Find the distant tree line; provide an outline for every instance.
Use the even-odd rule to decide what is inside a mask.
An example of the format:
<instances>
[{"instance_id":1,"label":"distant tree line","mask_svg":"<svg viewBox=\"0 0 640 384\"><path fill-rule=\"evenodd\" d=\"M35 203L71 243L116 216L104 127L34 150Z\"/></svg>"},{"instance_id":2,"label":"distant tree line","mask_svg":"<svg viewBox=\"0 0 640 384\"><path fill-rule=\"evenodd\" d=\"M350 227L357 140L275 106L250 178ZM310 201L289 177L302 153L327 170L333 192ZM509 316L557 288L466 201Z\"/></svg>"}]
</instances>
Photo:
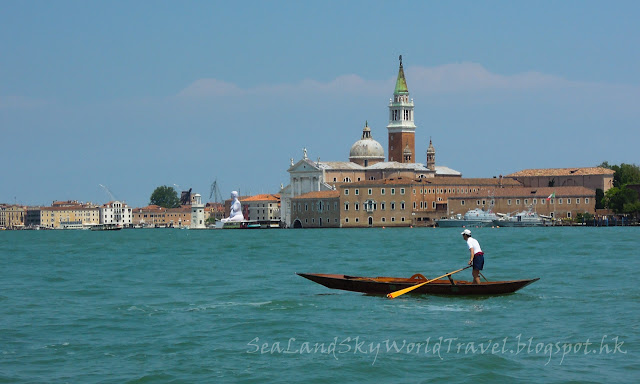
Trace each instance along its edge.
<instances>
[{"instance_id":1,"label":"distant tree line","mask_svg":"<svg viewBox=\"0 0 640 384\"><path fill-rule=\"evenodd\" d=\"M634 164L611 165L606 161L599 166L610 169L615 171L613 183L615 185L605 193L600 189L596 190L596 208L605 208L610 209L616 213L621 214L629 214L638 215L640 212L640 200L637 191L626 186L631 185L635 185L640 184L640 167Z\"/></svg>"}]
</instances>

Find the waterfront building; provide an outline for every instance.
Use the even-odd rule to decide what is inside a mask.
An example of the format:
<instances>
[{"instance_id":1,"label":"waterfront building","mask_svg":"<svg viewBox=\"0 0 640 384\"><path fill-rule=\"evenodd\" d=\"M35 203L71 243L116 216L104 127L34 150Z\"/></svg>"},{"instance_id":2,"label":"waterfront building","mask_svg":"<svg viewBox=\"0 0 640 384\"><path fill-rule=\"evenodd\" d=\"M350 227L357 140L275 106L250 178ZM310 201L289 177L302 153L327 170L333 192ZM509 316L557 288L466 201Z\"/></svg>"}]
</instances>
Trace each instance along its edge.
<instances>
[{"instance_id":1,"label":"waterfront building","mask_svg":"<svg viewBox=\"0 0 640 384\"><path fill-rule=\"evenodd\" d=\"M54 201L50 207L31 207L27 209L27 219L26 226L33 227L40 227L52 229L80 228L100 224L100 209L96 205L89 203L84 203L75 201Z\"/></svg>"},{"instance_id":2,"label":"waterfront building","mask_svg":"<svg viewBox=\"0 0 640 384\"><path fill-rule=\"evenodd\" d=\"M601 167L585 167L581 168L561 168L539 169L526 169L505 176L520 181L524 187L529 187L533 188L546 187L581 186L595 190L600 189L604 192L613 187L614 170Z\"/></svg>"},{"instance_id":3,"label":"waterfront building","mask_svg":"<svg viewBox=\"0 0 640 384\"><path fill-rule=\"evenodd\" d=\"M339 187L341 227L377 227L408 226L412 225L412 209L414 196L411 192L413 186L416 181L412 179L399 177L380 180L365 181L348 184L344 184Z\"/></svg>"},{"instance_id":4,"label":"waterfront building","mask_svg":"<svg viewBox=\"0 0 640 384\"><path fill-rule=\"evenodd\" d=\"M482 188L469 194L456 194L448 197L448 207L450 215L463 214L469 210L476 208L487 209L491 206L494 212L499 213L510 214L530 209L540 214L558 219L566 218L571 219L576 218L579 213L595 214L595 190L581 186L572 186L570 187L541 187L537 188L525 187L501 188Z\"/></svg>"},{"instance_id":5,"label":"waterfront building","mask_svg":"<svg viewBox=\"0 0 640 384\"><path fill-rule=\"evenodd\" d=\"M497 178L473 178L467 179L454 177L419 178L415 179L399 177L379 180L370 180L341 185L338 189L340 190L341 222L343 227L415 226L433 226L435 219L447 216L449 198L456 195L469 196L487 188L502 189L521 188L521 183L511 179ZM485 208L489 208L490 197L486 196L482 201Z\"/></svg>"},{"instance_id":6,"label":"waterfront building","mask_svg":"<svg viewBox=\"0 0 640 384\"><path fill-rule=\"evenodd\" d=\"M121 226L126 227L132 225L132 210L126 203L119 201L113 201L108 203L107 203L100 207L100 224L109 224Z\"/></svg>"},{"instance_id":7,"label":"waterfront building","mask_svg":"<svg viewBox=\"0 0 640 384\"><path fill-rule=\"evenodd\" d=\"M273 222L280 222L280 194L260 194L241 199L241 203L246 214L245 218L250 221Z\"/></svg>"},{"instance_id":8,"label":"waterfront building","mask_svg":"<svg viewBox=\"0 0 640 384\"><path fill-rule=\"evenodd\" d=\"M155 205L150 205L145 207L133 209L132 220L134 226L148 227L152 228L163 227L179 227L190 226L191 222L191 206L183 206L176 208L166 208Z\"/></svg>"},{"instance_id":9,"label":"waterfront building","mask_svg":"<svg viewBox=\"0 0 640 384\"><path fill-rule=\"evenodd\" d=\"M291 199L292 228L335 228L341 226L340 217L340 192L336 190L310 192L295 197Z\"/></svg>"},{"instance_id":10,"label":"waterfront building","mask_svg":"<svg viewBox=\"0 0 640 384\"><path fill-rule=\"evenodd\" d=\"M0 227L8 229L19 229L25 226L25 208L21 206L17 205L12 205L0 204Z\"/></svg>"}]
</instances>

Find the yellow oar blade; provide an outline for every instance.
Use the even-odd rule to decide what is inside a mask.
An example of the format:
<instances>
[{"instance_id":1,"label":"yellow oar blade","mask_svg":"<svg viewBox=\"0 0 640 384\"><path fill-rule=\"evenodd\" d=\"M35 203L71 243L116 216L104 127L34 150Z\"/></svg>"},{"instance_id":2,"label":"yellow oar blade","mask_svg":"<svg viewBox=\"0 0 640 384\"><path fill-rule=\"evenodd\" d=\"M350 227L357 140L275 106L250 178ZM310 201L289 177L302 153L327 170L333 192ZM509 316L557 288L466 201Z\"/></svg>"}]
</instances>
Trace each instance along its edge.
<instances>
[{"instance_id":1,"label":"yellow oar blade","mask_svg":"<svg viewBox=\"0 0 640 384\"><path fill-rule=\"evenodd\" d=\"M388 298L392 299L409 292L418 288L424 285L439 279L459 272L472 266L468 266L452 272L451 272L435 278L419 284L400 290L387 294Z\"/></svg>"}]
</instances>

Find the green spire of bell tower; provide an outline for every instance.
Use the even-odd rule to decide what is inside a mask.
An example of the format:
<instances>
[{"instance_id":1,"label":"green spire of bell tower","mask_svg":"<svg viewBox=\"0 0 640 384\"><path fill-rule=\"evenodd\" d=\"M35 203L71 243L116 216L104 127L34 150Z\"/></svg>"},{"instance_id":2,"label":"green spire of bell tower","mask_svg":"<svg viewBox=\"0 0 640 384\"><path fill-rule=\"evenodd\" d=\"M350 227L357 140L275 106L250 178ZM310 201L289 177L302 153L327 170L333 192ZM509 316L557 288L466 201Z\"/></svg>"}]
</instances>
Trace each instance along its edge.
<instances>
[{"instance_id":1,"label":"green spire of bell tower","mask_svg":"<svg viewBox=\"0 0 640 384\"><path fill-rule=\"evenodd\" d=\"M402 55L400 55L399 58L400 63L398 75L396 84L394 92L394 95L403 94L409 94L404 73L402 62Z\"/></svg>"}]
</instances>

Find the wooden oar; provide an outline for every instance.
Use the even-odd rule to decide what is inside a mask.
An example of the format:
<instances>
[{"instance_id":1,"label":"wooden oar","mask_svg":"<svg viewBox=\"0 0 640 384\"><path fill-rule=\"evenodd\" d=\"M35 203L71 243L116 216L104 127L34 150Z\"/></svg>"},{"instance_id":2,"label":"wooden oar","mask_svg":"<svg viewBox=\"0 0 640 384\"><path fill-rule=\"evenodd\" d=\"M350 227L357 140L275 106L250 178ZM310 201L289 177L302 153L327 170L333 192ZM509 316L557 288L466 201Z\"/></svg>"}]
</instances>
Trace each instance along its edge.
<instances>
[{"instance_id":1,"label":"wooden oar","mask_svg":"<svg viewBox=\"0 0 640 384\"><path fill-rule=\"evenodd\" d=\"M388 298L392 299L409 292L422 286L429 283L444 277L446 277L454 274L471 267L471 265L468 266L449 273L443 275L427 281L407 288L400 290L387 294Z\"/></svg>"},{"instance_id":2,"label":"wooden oar","mask_svg":"<svg viewBox=\"0 0 640 384\"><path fill-rule=\"evenodd\" d=\"M488 280L479 270L479 274L484 278L487 283L488 281Z\"/></svg>"}]
</instances>

